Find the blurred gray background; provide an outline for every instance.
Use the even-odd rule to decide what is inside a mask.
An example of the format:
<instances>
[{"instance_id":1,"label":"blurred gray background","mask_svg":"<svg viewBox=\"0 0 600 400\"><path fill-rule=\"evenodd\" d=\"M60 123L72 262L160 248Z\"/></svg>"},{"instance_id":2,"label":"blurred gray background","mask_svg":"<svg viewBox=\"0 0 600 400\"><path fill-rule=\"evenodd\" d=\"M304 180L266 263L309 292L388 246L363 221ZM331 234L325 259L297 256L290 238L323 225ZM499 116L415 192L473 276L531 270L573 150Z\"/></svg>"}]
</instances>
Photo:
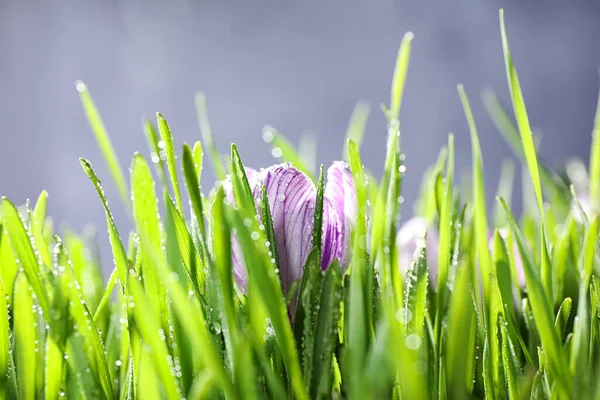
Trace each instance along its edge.
<instances>
[{"instance_id":1,"label":"blurred gray background","mask_svg":"<svg viewBox=\"0 0 600 400\"><path fill-rule=\"evenodd\" d=\"M184 141L193 142L199 138L193 95L199 89L207 94L209 114L219 148L225 152L232 141L237 143L247 164L256 168L274 163L269 146L261 140L262 125L271 124L297 144L300 134L311 131L319 138L318 162L327 165L341 155L344 135L352 109L358 100L369 101L372 111L363 148L365 165L380 174L385 150L385 121L378 104L389 101L389 88L398 45L406 30L416 34L402 110L402 142L408 168L402 190L409 206L415 199L423 170L434 161L450 130L456 134L457 169L468 171L471 151L468 132L455 84L463 82L471 100L480 133L490 202L496 186L501 160L512 155L485 112L479 96L484 88L493 88L505 103L508 99L498 21L498 8L505 8L509 38L533 126L543 133L541 156L556 166L571 156L588 157L599 82L600 48L600 1L519 0L278 0L68 1L0 0L0 193L21 204L28 198L35 199L42 188L50 192L49 214L79 231L89 222L99 227L101 247L109 248L102 207L78 162L80 155L91 160L103 180L120 228L125 231L130 226L82 111L74 84L80 78L88 84L123 165L127 167L135 149L148 155L140 119L162 111L172 127L178 150ZM211 169L205 168L204 190L215 182ZM404 207L404 215L411 214L411 207Z\"/></svg>"}]
</instances>

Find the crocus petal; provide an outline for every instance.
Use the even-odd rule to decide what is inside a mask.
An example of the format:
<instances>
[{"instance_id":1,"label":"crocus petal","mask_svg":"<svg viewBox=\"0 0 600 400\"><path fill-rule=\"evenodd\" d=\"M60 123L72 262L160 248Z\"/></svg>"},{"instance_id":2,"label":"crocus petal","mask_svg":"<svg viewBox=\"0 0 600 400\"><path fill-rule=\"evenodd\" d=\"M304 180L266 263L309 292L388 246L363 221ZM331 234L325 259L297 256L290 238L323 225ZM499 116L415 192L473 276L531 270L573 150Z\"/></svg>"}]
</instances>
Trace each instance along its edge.
<instances>
[{"instance_id":1,"label":"crocus petal","mask_svg":"<svg viewBox=\"0 0 600 400\"><path fill-rule=\"evenodd\" d=\"M339 257L343 270L347 267L350 259L351 251L351 246L350 241L351 237L351 233L356 224L358 208L356 190L350 167L347 163L340 161L335 161L329 168L327 172L327 182L325 188L325 197L329 202L339 217L339 223L341 226L341 239L342 245ZM324 249L329 243L324 241Z\"/></svg>"},{"instance_id":2,"label":"crocus petal","mask_svg":"<svg viewBox=\"0 0 600 400\"><path fill-rule=\"evenodd\" d=\"M423 239L426 235L426 251L427 263L429 270L429 275L433 286L435 287L437 276L437 270L439 239L436 229L429 229L426 219L419 217L414 217L401 226L397 234L396 241L399 257L399 267L404 275L409 269L417 249L418 241Z\"/></svg>"},{"instance_id":3,"label":"crocus petal","mask_svg":"<svg viewBox=\"0 0 600 400\"><path fill-rule=\"evenodd\" d=\"M513 260L515 266L517 277L518 283L521 288L525 287L525 279L523 265L520 253L515 241L513 240L511 244L511 256ZM509 231L505 228L499 230L500 235L507 245ZM492 233L489 240L489 247L491 254L493 254L494 248L494 237Z\"/></svg>"},{"instance_id":4,"label":"crocus petal","mask_svg":"<svg viewBox=\"0 0 600 400\"><path fill-rule=\"evenodd\" d=\"M271 210L276 245L278 254L280 271L285 293L289 290L294 280L300 278L305 264L312 247L312 234L314 223L314 215L316 204L316 189L314 184L305 174L287 164L279 164L263 170L259 173L259 184L265 186Z\"/></svg>"}]
</instances>

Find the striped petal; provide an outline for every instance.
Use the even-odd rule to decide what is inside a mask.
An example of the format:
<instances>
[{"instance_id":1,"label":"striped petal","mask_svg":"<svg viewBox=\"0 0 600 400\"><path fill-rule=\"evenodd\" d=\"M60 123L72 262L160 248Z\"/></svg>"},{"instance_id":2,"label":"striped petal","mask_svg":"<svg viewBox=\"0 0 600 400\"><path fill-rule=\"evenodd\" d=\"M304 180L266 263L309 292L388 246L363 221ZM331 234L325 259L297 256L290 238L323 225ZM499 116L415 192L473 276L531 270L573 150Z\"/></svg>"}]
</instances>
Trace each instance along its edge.
<instances>
[{"instance_id":1,"label":"striped petal","mask_svg":"<svg viewBox=\"0 0 600 400\"><path fill-rule=\"evenodd\" d=\"M436 287L438 254L439 248L439 239L437 231L429 228L429 226L424 218L416 217L409 220L401 226L397 234L396 241L396 245L398 250L399 264L402 273L404 274L409 270L420 240L426 237L426 251L427 263L429 271L429 275L433 287Z\"/></svg>"},{"instance_id":2,"label":"striped petal","mask_svg":"<svg viewBox=\"0 0 600 400\"><path fill-rule=\"evenodd\" d=\"M325 188L325 198L333 210L337 215L338 221L341 231L341 246L340 250L337 254L333 254L331 261L335 258L339 258L343 269L345 269L349 264L351 252L351 234L356 224L358 208L357 201L356 190L350 167L347 163L340 161L336 161L330 167L327 172L327 182ZM324 249L323 256L326 257L325 249L335 244L327 240L336 240L333 234L324 241Z\"/></svg>"},{"instance_id":3,"label":"striped petal","mask_svg":"<svg viewBox=\"0 0 600 400\"><path fill-rule=\"evenodd\" d=\"M280 271L285 293L289 290L293 282L301 277L304 265L312 248L312 234L314 223L314 215L316 204L316 188L312 181L303 173L287 164L279 164L263 170L259 173L259 183L265 186L271 210L275 240L278 254ZM254 193L258 197L258 189Z\"/></svg>"}]
</instances>

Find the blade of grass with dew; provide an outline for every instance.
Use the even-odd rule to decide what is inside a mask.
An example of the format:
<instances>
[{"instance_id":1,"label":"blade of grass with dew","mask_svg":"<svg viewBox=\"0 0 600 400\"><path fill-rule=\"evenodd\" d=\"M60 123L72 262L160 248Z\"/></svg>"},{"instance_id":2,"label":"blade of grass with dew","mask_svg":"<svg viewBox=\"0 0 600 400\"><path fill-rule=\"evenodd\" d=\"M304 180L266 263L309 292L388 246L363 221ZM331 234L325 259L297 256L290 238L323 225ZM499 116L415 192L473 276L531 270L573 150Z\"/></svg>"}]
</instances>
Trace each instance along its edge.
<instances>
[{"instance_id":1,"label":"blade of grass with dew","mask_svg":"<svg viewBox=\"0 0 600 400\"><path fill-rule=\"evenodd\" d=\"M371 257L375 261L385 233L386 219L386 208L387 190L389 186L392 166L398 150L398 144L400 131L398 119L404 86L410 55L411 43L414 36L411 32L405 34L399 48L393 77L393 81L391 91L390 109L387 114L389 124L388 131L387 148L383 175L380 186L378 199L375 205L373 218L371 248Z\"/></svg>"},{"instance_id":2,"label":"blade of grass with dew","mask_svg":"<svg viewBox=\"0 0 600 400\"><path fill-rule=\"evenodd\" d=\"M225 193L222 187L218 187L216 196L211 213L213 219L212 226L213 260L208 256L208 261L213 275L216 279L216 282L220 287L218 291L218 300L221 311L221 319L222 329L225 345L226 356L230 367L233 371L237 366L237 360L234 358L235 354L235 348L242 345L240 341L236 324L235 306L233 300L235 295L233 284L231 246L231 231L225 217L224 207Z\"/></svg>"},{"instance_id":3,"label":"blade of grass with dew","mask_svg":"<svg viewBox=\"0 0 600 400\"><path fill-rule=\"evenodd\" d=\"M14 255L18 261L19 267L23 268L28 280L36 295L39 304L46 316L50 315L48 293L51 292L50 285L46 276L40 265L42 261L36 256L37 252L34 248L27 231L14 205L7 198L1 198L0 202L2 206L0 213L8 241L13 249Z\"/></svg>"},{"instance_id":4,"label":"blade of grass with dew","mask_svg":"<svg viewBox=\"0 0 600 400\"><path fill-rule=\"evenodd\" d=\"M181 259L185 267L186 272L189 277L194 289L199 297L199 299L204 297L207 278L205 273L200 255L194 244L183 217L176 208L175 204L166 191L164 193L164 202L167 213L167 224L173 227Z\"/></svg>"},{"instance_id":5,"label":"blade of grass with dew","mask_svg":"<svg viewBox=\"0 0 600 400\"><path fill-rule=\"evenodd\" d=\"M498 187L497 190L497 195L505 199L510 209L512 202L515 173L515 164L509 159L502 161ZM494 226L500 228L506 226L506 217L501 207L497 203L494 209L493 216Z\"/></svg>"},{"instance_id":6,"label":"blade of grass with dew","mask_svg":"<svg viewBox=\"0 0 600 400\"><path fill-rule=\"evenodd\" d=\"M161 330L158 320L146 317L155 313L141 284L134 275L130 275L127 282L129 293L131 293L135 305L132 309L132 313L136 324L136 328L139 332L145 343L151 346L152 350L151 356L158 380L160 381L165 392L166 398L171 399L179 399L180 397L177 379L173 377L170 365L166 362L171 357L163 339L160 334Z\"/></svg>"},{"instance_id":7,"label":"blade of grass with dew","mask_svg":"<svg viewBox=\"0 0 600 400\"><path fill-rule=\"evenodd\" d=\"M127 256L119 233L117 229L111 212L109 208L107 199L104 193L101 182L98 178L94 171L91 163L87 160L80 158L81 165L96 190L104 208L106 216L110 242L113 254L115 265L118 271L119 279L123 288L125 287L125 284L128 267L127 266Z\"/></svg>"},{"instance_id":8,"label":"blade of grass with dew","mask_svg":"<svg viewBox=\"0 0 600 400\"><path fill-rule=\"evenodd\" d=\"M232 145L232 171L231 175L233 190L238 212L234 212L232 208L227 209L227 218L233 229L237 231L245 259L257 260L248 271L250 285L254 286L261 297L270 317L282 351L282 356L291 381L295 396L300 399L307 399L308 395L303 384L302 375L298 355L295 348L294 338L284 300L280 294L279 279L278 275L271 266L270 258L267 254L266 240L256 221L256 208L250 187L245 172L243 163L235 145ZM249 219L251 223L249 227L244 224L245 219ZM250 232L259 234L255 241Z\"/></svg>"},{"instance_id":9,"label":"blade of grass with dew","mask_svg":"<svg viewBox=\"0 0 600 400\"><path fill-rule=\"evenodd\" d=\"M48 268L52 265L52 260L49 249L49 245L44 237L43 232L45 225L48 194L44 189L39 196L32 214L32 218L30 222L30 230L34 238L35 245L40 254L40 258L43 264Z\"/></svg>"},{"instance_id":10,"label":"blade of grass with dew","mask_svg":"<svg viewBox=\"0 0 600 400\"><path fill-rule=\"evenodd\" d=\"M558 335L561 340L564 336L568 321L571 313L572 305L572 298L565 298L562 303L557 313L555 321L554 326Z\"/></svg>"},{"instance_id":11,"label":"blade of grass with dew","mask_svg":"<svg viewBox=\"0 0 600 400\"><path fill-rule=\"evenodd\" d=\"M446 171L445 184L440 215L439 230L439 245L437 286L438 294L436 297L437 302L436 307L435 330L436 340L439 340L439 325L445 313L447 298L446 300L447 283L449 274L451 239L452 219L452 203L454 191L454 138L453 134L448 134L448 155Z\"/></svg>"},{"instance_id":12,"label":"blade of grass with dew","mask_svg":"<svg viewBox=\"0 0 600 400\"><path fill-rule=\"evenodd\" d=\"M370 111L370 107L368 103L360 100L356 105L353 110L346 133L345 142L347 143L350 139L356 144L358 149L360 150L364 135L367 121ZM345 147L342 155L344 160L348 160L347 148Z\"/></svg>"},{"instance_id":13,"label":"blade of grass with dew","mask_svg":"<svg viewBox=\"0 0 600 400\"><path fill-rule=\"evenodd\" d=\"M170 177L171 184L175 199L178 211L183 215L183 208L177 173L176 157L174 147L173 138L170 127L167 122L161 114L157 112L157 121L162 143L164 143L164 150L166 154L167 166Z\"/></svg>"},{"instance_id":14,"label":"blade of grass with dew","mask_svg":"<svg viewBox=\"0 0 600 400\"><path fill-rule=\"evenodd\" d=\"M36 326L37 324L37 306L34 301L29 283L25 274L19 273L15 281L13 298L14 300L13 304L14 332L15 340L14 344L15 362L19 392L19 398L24 399L34 399L36 391L37 351L38 335Z\"/></svg>"},{"instance_id":15,"label":"blade of grass with dew","mask_svg":"<svg viewBox=\"0 0 600 400\"><path fill-rule=\"evenodd\" d=\"M589 190L592 207L598 212L600 209L600 93L596 110L592 135L592 139L589 170L590 176L590 185Z\"/></svg>"},{"instance_id":16,"label":"blade of grass with dew","mask_svg":"<svg viewBox=\"0 0 600 400\"><path fill-rule=\"evenodd\" d=\"M471 138L473 173L474 216L475 232L475 245L481 271L481 277L483 284L484 297L486 304L489 297L490 286L489 283L489 277L490 273L495 274L495 270L491 262L490 257L487 240L488 235L487 214L485 200L485 188L483 168L483 162L478 134L469 102L463 86L458 84L458 90L468 124Z\"/></svg>"},{"instance_id":17,"label":"blade of grass with dew","mask_svg":"<svg viewBox=\"0 0 600 400\"><path fill-rule=\"evenodd\" d=\"M591 276L594 263L594 256L599 227L598 217L595 217L589 225L586 234L580 260L580 269L581 279L579 289L578 305L576 319L574 326L572 347L570 363L570 368L574 378L573 388L574 390L573 396L577 397L585 394L585 388L590 384L588 371L589 369L589 349L590 327L588 316L588 300L587 296L589 289Z\"/></svg>"},{"instance_id":18,"label":"blade of grass with dew","mask_svg":"<svg viewBox=\"0 0 600 400\"><path fill-rule=\"evenodd\" d=\"M552 289L552 274L549 263L547 249L544 205L540 179L540 175L535 145L524 100L515 67L513 61L508 42L504 20L504 12L501 8L500 13L500 20L502 41L505 63L507 78L512 100L515 117L520 134L523 148L538 204L541 221L541 261L542 281L547 294L552 301L553 290Z\"/></svg>"},{"instance_id":19,"label":"blade of grass with dew","mask_svg":"<svg viewBox=\"0 0 600 400\"><path fill-rule=\"evenodd\" d=\"M193 214L198 224L202 238L206 237L206 231L204 219L204 213L202 197L200 189L200 177L199 172L201 172L202 166L202 150L199 144L201 142L197 142L192 151L188 145L184 143L182 157L182 165L184 177L192 208Z\"/></svg>"},{"instance_id":20,"label":"blade of grass with dew","mask_svg":"<svg viewBox=\"0 0 600 400\"><path fill-rule=\"evenodd\" d=\"M210 160L212 163L215 174L218 180L225 180L226 170L222 159L215 144L207 113L206 100L204 93L198 92L195 96L196 109L197 113L199 126L204 144L207 146Z\"/></svg>"},{"instance_id":21,"label":"blade of grass with dew","mask_svg":"<svg viewBox=\"0 0 600 400\"><path fill-rule=\"evenodd\" d=\"M0 387L3 388L0 392L0 399L4 400L9 399L18 398L17 380L14 365L12 358L12 350L9 314L7 298L8 298L2 279L0 279Z\"/></svg>"},{"instance_id":22,"label":"blade of grass with dew","mask_svg":"<svg viewBox=\"0 0 600 400\"><path fill-rule=\"evenodd\" d=\"M471 292L470 274L466 266L458 267L454 283L454 293L460 293L463 295L451 297L448 313L448 332L444 358L446 359L445 367L448 377L447 382L450 386L449 391L454 397L459 398L467 394L472 386L473 377L469 363L475 351L475 343L468 342L467 354L464 353L465 347L465 339L476 337L470 333L476 328L475 323L475 312Z\"/></svg>"},{"instance_id":23,"label":"blade of grass with dew","mask_svg":"<svg viewBox=\"0 0 600 400\"><path fill-rule=\"evenodd\" d=\"M307 165L291 143L282 134L278 132L272 127L268 126L263 128L263 138L267 138L272 148L272 155L277 158L290 162L293 166L303 172L314 182L316 181L314 173L311 167Z\"/></svg>"},{"instance_id":24,"label":"blade of grass with dew","mask_svg":"<svg viewBox=\"0 0 600 400\"><path fill-rule=\"evenodd\" d=\"M404 308L401 308L399 312L405 313L399 316L406 322L408 333L415 333L422 336L425 322L427 305L428 274L427 259L425 241L420 240L416 252L416 257L413 261L413 265L406 274L406 283Z\"/></svg>"},{"instance_id":25,"label":"blade of grass with dew","mask_svg":"<svg viewBox=\"0 0 600 400\"><path fill-rule=\"evenodd\" d=\"M497 98L494 92L489 90L483 92L483 102L488 113L499 132L502 134L514 153L520 161L526 163L526 158L520 136L519 132L512 119ZM554 190L557 194L556 201L568 194L568 187L558 177L556 172L539 161L540 177L544 187L548 190Z\"/></svg>"},{"instance_id":26,"label":"blade of grass with dew","mask_svg":"<svg viewBox=\"0 0 600 400\"><path fill-rule=\"evenodd\" d=\"M4 284L5 292L8 297L8 303L12 305L12 295L14 282L19 269L13 251L9 242L8 232L5 233L5 226L1 225L2 217L0 211L0 264L3 266L0 269L0 278Z\"/></svg>"},{"instance_id":27,"label":"blade of grass with dew","mask_svg":"<svg viewBox=\"0 0 600 400\"><path fill-rule=\"evenodd\" d=\"M274 266L275 270L279 270L279 258L277 248L272 216L268 198L266 186L263 185L261 190L262 192L261 206L262 220L264 227L265 225L266 238L269 244L269 249L271 257L274 262ZM294 289L293 284L289 291L288 295L296 292L295 287ZM281 274L279 274L280 286L281 290L283 290L283 283L281 280Z\"/></svg>"},{"instance_id":28,"label":"blade of grass with dew","mask_svg":"<svg viewBox=\"0 0 600 400\"><path fill-rule=\"evenodd\" d=\"M167 329L169 324L167 320L168 314L166 299L166 292L155 271L153 261L147 247L154 249L158 254L162 253L162 245L158 206L158 201L155 192L155 184L148 165L140 153L134 155L131 168L131 195L134 219L137 230L146 232L149 246L141 246L141 274L144 284L145 291L154 295L149 299L156 313L155 318L160 319L163 329Z\"/></svg>"},{"instance_id":29,"label":"blade of grass with dew","mask_svg":"<svg viewBox=\"0 0 600 400\"><path fill-rule=\"evenodd\" d=\"M388 114L391 120L397 120L399 116L408 66L409 63L411 43L414 38L414 34L411 32L407 32L404 36L400 45L398 52L391 89L391 97L390 106Z\"/></svg>"},{"instance_id":30,"label":"blade of grass with dew","mask_svg":"<svg viewBox=\"0 0 600 400\"><path fill-rule=\"evenodd\" d=\"M342 294L342 272L338 261L334 260L327 270L321 286L319 305L317 309L318 315L316 319L315 334L316 340L314 348L313 360L315 360L312 383L311 394L312 398L329 395L331 391L331 369L335 346L338 340L338 332L337 328L340 315L340 310Z\"/></svg>"},{"instance_id":31,"label":"blade of grass with dew","mask_svg":"<svg viewBox=\"0 0 600 400\"><path fill-rule=\"evenodd\" d=\"M506 380L507 394L509 399L520 399L519 394L519 386L518 384L522 379L519 372L518 361L512 342L510 340L509 334L504 321L501 317L498 323L500 330L501 338L502 364Z\"/></svg>"},{"instance_id":32,"label":"blade of grass with dew","mask_svg":"<svg viewBox=\"0 0 600 400\"><path fill-rule=\"evenodd\" d=\"M128 191L124 173L105 127L94 103L85 83L78 81L76 84L76 88L79 93L80 99L90 126L95 136L96 140L118 190L124 205L128 207L130 203Z\"/></svg>"},{"instance_id":33,"label":"blade of grass with dew","mask_svg":"<svg viewBox=\"0 0 600 400\"><path fill-rule=\"evenodd\" d=\"M515 237L523 263L525 278L529 294L528 298L531 306L534 321L539 335L542 342L542 346L547 356L548 364L549 369L557 383L558 390L560 395L566 398L570 396L572 384L570 373L564 367L568 362L559 338L554 327L554 317L552 311L551 304L548 299L539 275L529 251L524 237L503 199L499 199L506 212L511 229Z\"/></svg>"},{"instance_id":34,"label":"blade of grass with dew","mask_svg":"<svg viewBox=\"0 0 600 400\"><path fill-rule=\"evenodd\" d=\"M357 224L354 231L352 249L353 254L350 278L348 308L344 308L344 312L347 323L345 331L346 337L344 341L347 352L345 356L348 364L347 371L350 374L342 379L347 380L350 391L360 399L362 386L358 380L353 380L351 376L361 376L369 341L367 326L367 314L364 287L366 280L366 266L367 262L366 249L366 192L364 184L364 172L357 146L351 139L347 145L349 161L357 193L357 201L358 207Z\"/></svg>"},{"instance_id":35,"label":"blade of grass with dew","mask_svg":"<svg viewBox=\"0 0 600 400\"><path fill-rule=\"evenodd\" d=\"M53 265L56 272L55 284L55 288L50 318L52 322L52 329L46 332L45 351L45 365L44 369L45 377L44 388L45 399L49 400L58 398L60 394L61 390L63 375L66 368L66 363L64 357L64 353L66 346L67 338L71 331L69 319L69 310L71 298L66 260L62 255L59 248L56 244L53 251L54 257Z\"/></svg>"},{"instance_id":36,"label":"blade of grass with dew","mask_svg":"<svg viewBox=\"0 0 600 400\"><path fill-rule=\"evenodd\" d=\"M145 119L142 122L148 146L151 152L151 160L155 165L158 176L163 188L167 189L167 182L166 175L167 177L166 167L164 159L165 150L161 147L160 138L152 122Z\"/></svg>"},{"instance_id":37,"label":"blade of grass with dew","mask_svg":"<svg viewBox=\"0 0 600 400\"><path fill-rule=\"evenodd\" d=\"M315 327L319 304L319 293L321 289L323 281L323 275L321 271L320 259L320 253L317 247L313 247L313 249L309 255L303 271L301 289L298 295L298 308L302 307L301 318L294 318L294 329L296 333L298 347L301 355L301 363L305 385L310 389L312 385L313 371L315 361L314 357L315 335Z\"/></svg>"},{"instance_id":38,"label":"blade of grass with dew","mask_svg":"<svg viewBox=\"0 0 600 400\"><path fill-rule=\"evenodd\" d=\"M78 285L72 273L72 267L64 246L58 237L54 237L57 244L57 250L66 263L65 270L67 285L71 292L70 311L71 316L77 328L75 329L79 334L85 344L86 351L89 361L92 375L98 379L104 396L107 398L113 398L114 391L106 359L105 350L97 329L94 325L91 312L89 310Z\"/></svg>"}]
</instances>

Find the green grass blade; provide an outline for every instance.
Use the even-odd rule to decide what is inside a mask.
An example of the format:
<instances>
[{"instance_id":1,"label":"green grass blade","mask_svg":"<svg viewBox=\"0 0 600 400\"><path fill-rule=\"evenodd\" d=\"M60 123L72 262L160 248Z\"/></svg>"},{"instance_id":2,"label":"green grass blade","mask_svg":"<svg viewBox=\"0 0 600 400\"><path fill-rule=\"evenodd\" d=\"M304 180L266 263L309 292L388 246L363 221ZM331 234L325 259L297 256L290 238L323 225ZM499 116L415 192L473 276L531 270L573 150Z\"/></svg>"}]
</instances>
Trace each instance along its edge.
<instances>
[{"instance_id":1,"label":"green grass blade","mask_svg":"<svg viewBox=\"0 0 600 400\"><path fill-rule=\"evenodd\" d=\"M40 253L40 257L43 264L47 267L52 266L52 260L49 249L49 245L44 236L44 231L46 219L47 200L48 194L44 189L39 196L32 214L32 218L30 222L30 230L34 238L34 242L37 249Z\"/></svg>"},{"instance_id":2,"label":"green grass blade","mask_svg":"<svg viewBox=\"0 0 600 400\"><path fill-rule=\"evenodd\" d=\"M594 126L592 134L592 139L589 171L590 177L590 181L589 193L592 206L596 211L600 211L600 94L599 96L594 123Z\"/></svg>"},{"instance_id":3,"label":"green grass blade","mask_svg":"<svg viewBox=\"0 0 600 400\"><path fill-rule=\"evenodd\" d=\"M460 295L452 296L448 312L448 331L444 357L446 361L444 365L448 378L446 383L450 385L450 390L451 398L461 398L467 394L474 378L469 367L469 362L475 355L475 343L468 338L475 338L471 333L476 327L475 311L471 294L472 290L468 268L463 266L458 268L454 283L454 293L460 293Z\"/></svg>"},{"instance_id":4,"label":"green grass blade","mask_svg":"<svg viewBox=\"0 0 600 400\"><path fill-rule=\"evenodd\" d=\"M0 399L3 400L9 398L9 388L10 364L9 359L12 353L11 347L9 319L7 297L2 280L0 278L0 389ZM12 396L16 396L16 393L12 393Z\"/></svg>"},{"instance_id":5,"label":"green grass blade","mask_svg":"<svg viewBox=\"0 0 600 400\"><path fill-rule=\"evenodd\" d=\"M338 262L334 260L327 270L321 288L318 311L318 316L316 320L315 335L317 339L315 343L313 360L315 360L311 394L313 398L320 396L327 396L331 391L331 369L334 352L338 339L338 333L337 329L340 316L340 309L342 294L342 273Z\"/></svg>"},{"instance_id":6,"label":"green grass blade","mask_svg":"<svg viewBox=\"0 0 600 400\"><path fill-rule=\"evenodd\" d=\"M80 99L90 126L95 136L97 142L114 181L121 196L123 203L127 206L130 204L129 195L124 173L120 165L109 136L89 92L85 83L78 81L76 84L76 88L79 93Z\"/></svg>"},{"instance_id":7,"label":"green grass blade","mask_svg":"<svg viewBox=\"0 0 600 400\"><path fill-rule=\"evenodd\" d=\"M572 298L565 298L560 307L557 313L554 325L558 335L562 339L564 335L570 315L572 306Z\"/></svg>"},{"instance_id":8,"label":"green grass blade","mask_svg":"<svg viewBox=\"0 0 600 400\"><path fill-rule=\"evenodd\" d=\"M72 272L72 266L65 249L60 241L56 236L57 250L59 255L66 265L59 265L59 269L61 267L65 268L67 282L66 286L71 290L70 313L73 321L76 327L75 329L82 339L86 349L92 374L99 381L104 397L109 398L114 398L114 390L109 372L106 358L105 349L97 329L94 324L91 313Z\"/></svg>"},{"instance_id":9,"label":"green grass blade","mask_svg":"<svg viewBox=\"0 0 600 400\"><path fill-rule=\"evenodd\" d=\"M165 190L164 195L164 202L167 212L167 224L172 225L175 234L176 242L178 246L180 256L190 280L198 296L203 296L207 277L203 267L203 263L198 250L195 245L186 225L185 221L183 217L176 208L175 204Z\"/></svg>"},{"instance_id":10,"label":"green grass blade","mask_svg":"<svg viewBox=\"0 0 600 400\"><path fill-rule=\"evenodd\" d=\"M408 332L417 334L423 336L427 305L428 275L426 248L426 238L418 244L417 255L413 262L412 266L407 273L406 278L405 303L405 308L399 310L405 315L400 315L400 319L403 319L408 326Z\"/></svg>"},{"instance_id":11,"label":"green grass blade","mask_svg":"<svg viewBox=\"0 0 600 400\"><path fill-rule=\"evenodd\" d=\"M32 241L15 206L7 198L2 198L0 201L2 207L0 212L6 236L13 250L14 256L19 260L18 264L24 271L42 309L45 316L50 315L49 301L48 297L49 285L41 266L41 261L36 257L37 251L34 249Z\"/></svg>"},{"instance_id":12,"label":"green grass blade","mask_svg":"<svg viewBox=\"0 0 600 400\"><path fill-rule=\"evenodd\" d=\"M15 361L19 392L19 399L32 400L36 398L36 390L37 352L38 334L36 326L38 321L37 308L34 302L31 289L29 283L25 274L19 273L16 278L13 297L14 325L15 345L14 343Z\"/></svg>"},{"instance_id":13,"label":"green grass blade","mask_svg":"<svg viewBox=\"0 0 600 400\"><path fill-rule=\"evenodd\" d=\"M161 137L161 141L164 145L164 150L166 154L167 166L175 199L176 200L177 208L182 215L183 213L183 208L177 173L176 157L174 148L173 137L169 126L163 116L159 113L157 113L157 123Z\"/></svg>"},{"instance_id":14,"label":"green grass blade","mask_svg":"<svg viewBox=\"0 0 600 400\"><path fill-rule=\"evenodd\" d=\"M463 86L459 84L458 91L461 99L468 124L471 138L472 154L473 176L474 213L475 235L475 245L480 266L484 293L484 299L488 299L490 287L489 282L489 274L495 272L491 263L488 245L488 235L487 214L485 200L485 189L483 167L483 162L479 140L475 124L470 105Z\"/></svg>"},{"instance_id":15,"label":"green grass blade","mask_svg":"<svg viewBox=\"0 0 600 400\"><path fill-rule=\"evenodd\" d=\"M503 320L501 318L498 324L500 328L502 347L502 364L506 381L508 398L512 400L520 399L519 390L519 384L521 381L521 377L519 373L519 366L515 351L509 337L508 331Z\"/></svg>"},{"instance_id":16,"label":"green grass blade","mask_svg":"<svg viewBox=\"0 0 600 400\"><path fill-rule=\"evenodd\" d=\"M120 281L123 287L126 277L128 268L127 263L127 256L120 236L109 208L107 200L102 187L102 184L95 173L91 164L89 161L81 158L80 161L82 167L92 183L100 199L105 210L110 241L116 268L117 268Z\"/></svg>"},{"instance_id":17,"label":"green grass blade","mask_svg":"<svg viewBox=\"0 0 600 400\"><path fill-rule=\"evenodd\" d=\"M202 150L199 144L201 142L197 142L194 148L193 152L187 144L184 144L183 148L182 163L183 172L194 216L196 219L200 228L201 237L206 237L206 231L204 219L204 213L202 197L200 186L200 174L202 167Z\"/></svg>"},{"instance_id":18,"label":"green grass blade","mask_svg":"<svg viewBox=\"0 0 600 400\"><path fill-rule=\"evenodd\" d=\"M135 322L136 329L139 331L145 343L152 348L151 356L156 373L157 378L161 383L167 399L180 399L178 380L173 377L168 361L171 357L165 343L160 334L162 330L158 320L146 316L154 314L155 310L153 310L140 282L134 276L130 276L127 283L130 292L133 298L134 307L132 307L132 312Z\"/></svg>"},{"instance_id":19,"label":"green grass blade","mask_svg":"<svg viewBox=\"0 0 600 400\"><path fill-rule=\"evenodd\" d=\"M214 142L212 132L208 118L205 95L199 91L195 96L196 107L199 125L203 141L208 149L210 161L212 162L215 174L218 180L225 180L226 170L223 161Z\"/></svg>"},{"instance_id":20,"label":"green grass blade","mask_svg":"<svg viewBox=\"0 0 600 400\"><path fill-rule=\"evenodd\" d=\"M151 160L156 166L156 170L163 188L167 189L167 181L166 177L167 175L165 161L166 156L165 151L161 146L160 138L153 124L148 120L144 119L143 122L144 133L151 153Z\"/></svg>"},{"instance_id":21,"label":"green grass blade","mask_svg":"<svg viewBox=\"0 0 600 400\"><path fill-rule=\"evenodd\" d=\"M133 206L134 221L138 231L142 231L146 232L149 242L149 246L142 246L140 251L142 267L141 274L144 281L144 287L147 292L156 294L150 300L156 313L156 317L163 316L163 327L167 328L167 314L166 295L163 284L160 281L154 268L154 264L151 255L147 249L149 247L159 254L162 254L162 243L160 223L158 209L158 201L155 192L155 184L148 165L143 157L139 154L135 154L132 162L131 171L131 195Z\"/></svg>"},{"instance_id":22,"label":"green grass blade","mask_svg":"<svg viewBox=\"0 0 600 400\"><path fill-rule=\"evenodd\" d=\"M437 312L442 313L445 308L446 294L447 288L446 284L449 276L450 252L451 246L452 212L452 205L454 194L454 136L449 133L448 140L448 155L446 173L446 184L443 192L443 196L439 226L439 235L438 274L437 280L438 296ZM436 327L439 323L439 319L436 318ZM438 315L441 318L443 314ZM437 331L439 335L439 327Z\"/></svg>"},{"instance_id":23,"label":"green grass blade","mask_svg":"<svg viewBox=\"0 0 600 400\"><path fill-rule=\"evenodd\" d=\"M411 32L407 32L404 36L400 45L398 52L391 89L391 97L390 106L388 114L391 120L397 120L399 116L408 66L409 62L411 46L412 41L415 35Z\"/></svg>"},{"instance_id":24,"label":"green grass blade","mask_svg":"<svg viewBox=\"0 0 600 400\"><path fill-rule=\"evenodd\" d=\"M358 149L360 149L363 139L370 110L368 103L362 101L357 103L352 113L346 133L346 144L350 139L356 144ZM347 147L345 147L343 153L343 159L348 161Z\"/></svg>"},{"instance_id":25,"label":"green grass blade","mask_svg":"<svg viewBox=\"0 0 600 400\"><path fill-rule=\"evenodd\" d=\"M549 370L556 380L559 392L562 396L569 397L571 390L571 375L564 367L567 363L567 359L558 336L554 327L554 317L552 311L552 306L543 287L541 279L528 248L523 234L517 225L505 202L500 198L499 200L505 210L522 259L526 282L529 294L529 300L533 314L534 321L541 339L543 348L547 356Z\"/></svg>"}]
</instances>

